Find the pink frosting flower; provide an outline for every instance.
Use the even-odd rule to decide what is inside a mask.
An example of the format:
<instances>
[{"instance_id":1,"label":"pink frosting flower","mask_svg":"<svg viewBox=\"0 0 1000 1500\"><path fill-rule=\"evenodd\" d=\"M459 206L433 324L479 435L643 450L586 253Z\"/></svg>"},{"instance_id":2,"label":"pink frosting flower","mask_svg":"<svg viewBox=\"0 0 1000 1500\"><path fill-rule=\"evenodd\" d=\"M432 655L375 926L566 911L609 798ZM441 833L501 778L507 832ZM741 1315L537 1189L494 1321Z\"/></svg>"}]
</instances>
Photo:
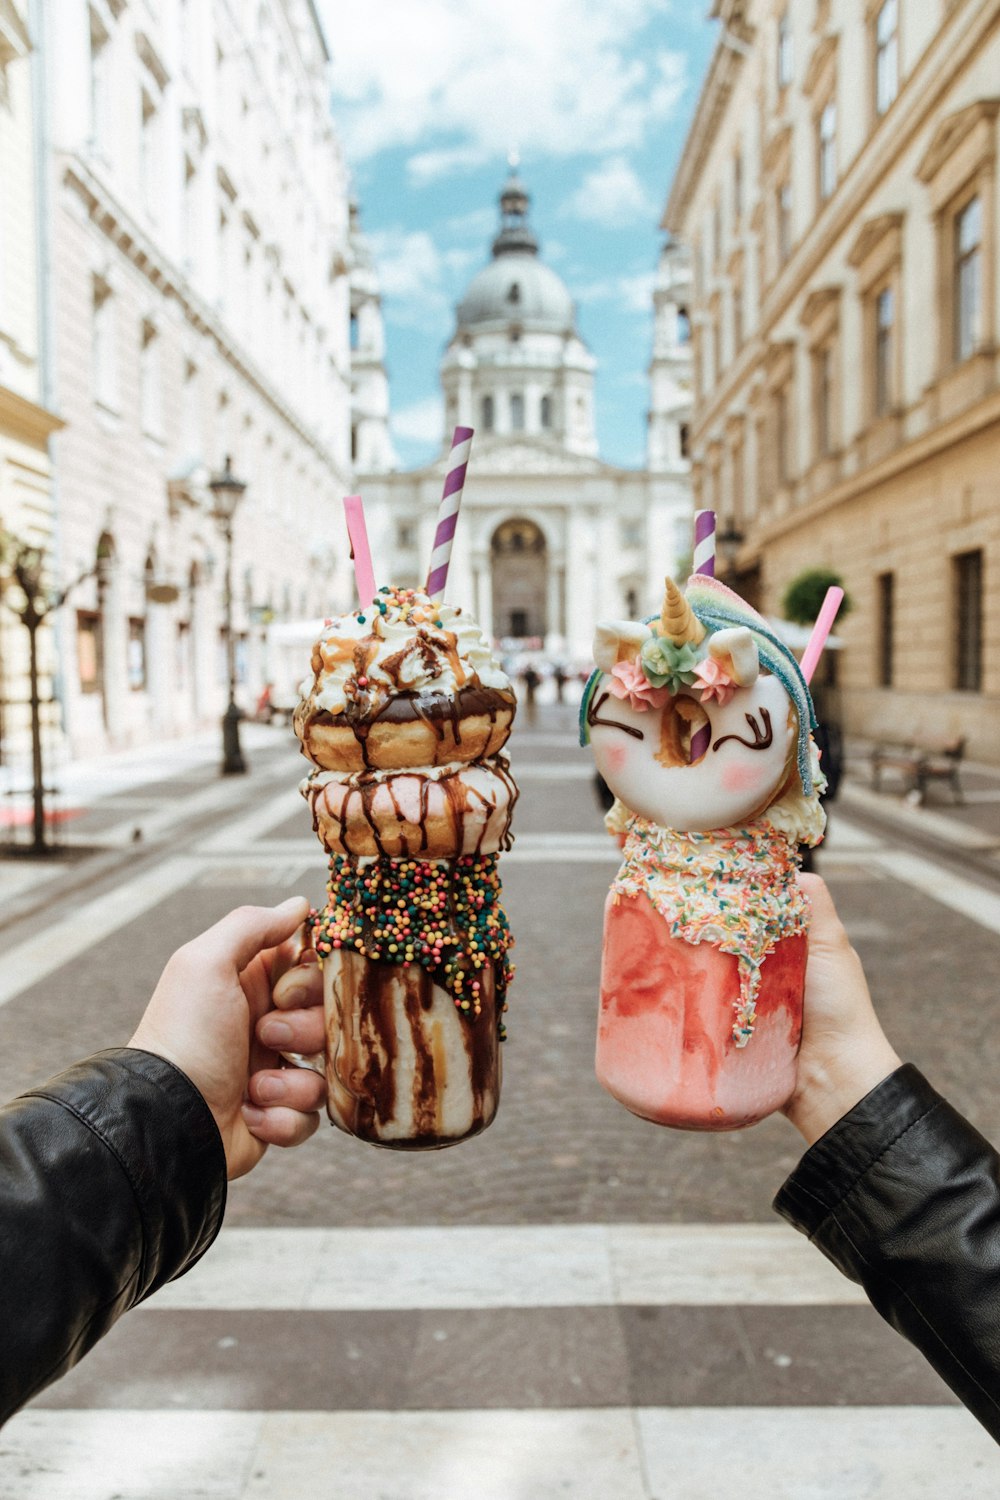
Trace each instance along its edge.
<instances>
[{"instance_id":1,"label":"pink frosting flower","mask_svg":"<svg viewBox=\"0 0 1000 1500\"><path fill-rule=\"evenodd\" d=\"M710 701L714 696L721 705L725 705L735 692L736 684L721 663L711 656L698 663L695 669L695 674L701 687L701 702Z\"/></svg>"},{"instance_id":2,"label":"pink frosting flower","mask_svg":"<svg viewBox=\"0 0 1000 1500\"><path fill-rule=\"evenodd\" d=\"M634 659L615 663L609 678L609 688L612 694L622 700L626 700L633 709L641 712L651 708L661 708L671 696L667 687L654 687Z\"/></svg>"}]
</instances>

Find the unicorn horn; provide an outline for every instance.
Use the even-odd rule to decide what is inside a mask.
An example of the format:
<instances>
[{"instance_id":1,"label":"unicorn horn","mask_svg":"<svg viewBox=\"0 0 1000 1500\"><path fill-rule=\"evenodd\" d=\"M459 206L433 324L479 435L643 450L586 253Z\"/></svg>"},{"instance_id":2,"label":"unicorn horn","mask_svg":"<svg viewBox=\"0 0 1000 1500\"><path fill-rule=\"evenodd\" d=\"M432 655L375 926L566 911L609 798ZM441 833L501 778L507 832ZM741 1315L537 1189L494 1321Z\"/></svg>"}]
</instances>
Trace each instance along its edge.
<instances>
[{"instance_id":1,"label":"unicorn horn","mask_svg":"<svg viewBox=\"0 0 1000 1500\"><path fill-rule=\"evenodd\" d=\"M666 637L678 646L688 643L698 645L705 637L706 633L705 629L695 616L688 602L672 579L667 577L665 581L665 595L660 617L660 634Z\"/></svg>"}]
</instances>

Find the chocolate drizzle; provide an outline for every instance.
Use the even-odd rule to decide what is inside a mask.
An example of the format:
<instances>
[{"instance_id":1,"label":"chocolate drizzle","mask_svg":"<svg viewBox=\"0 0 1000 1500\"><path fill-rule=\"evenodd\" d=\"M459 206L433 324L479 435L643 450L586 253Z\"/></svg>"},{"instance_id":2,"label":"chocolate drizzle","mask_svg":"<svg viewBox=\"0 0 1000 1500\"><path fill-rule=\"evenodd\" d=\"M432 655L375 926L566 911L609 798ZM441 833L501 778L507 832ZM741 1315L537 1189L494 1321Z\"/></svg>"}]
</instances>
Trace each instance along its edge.
<instances>
[{"instance_id":1,"label":"chocolate drizzle","mask_svg":"<svg viewBox=\"0 0 1000 1500\"><path fill-rule=\"evenodd\" d=\"M608 700L611 694L606 691L602 694L592 699L587 709L587 722L589 726L602 725L609 727L614 727L640 740L644 739L643 731L633 726L616 721L599 717L599 711Z\"/></svg>"}]
</instances>

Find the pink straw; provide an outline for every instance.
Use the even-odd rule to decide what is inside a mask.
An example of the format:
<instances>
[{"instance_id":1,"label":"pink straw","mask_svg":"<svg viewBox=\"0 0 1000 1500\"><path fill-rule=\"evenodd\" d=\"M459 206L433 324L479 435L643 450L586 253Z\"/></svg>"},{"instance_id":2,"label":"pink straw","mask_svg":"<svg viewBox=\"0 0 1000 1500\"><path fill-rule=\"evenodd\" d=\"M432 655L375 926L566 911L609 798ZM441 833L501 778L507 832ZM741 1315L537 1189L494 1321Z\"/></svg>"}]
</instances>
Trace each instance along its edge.
<instances>
[{"instance_id":1,"label":"pink straw","mask_svg":"<svg viewBox=\"0 0 1000 1500\"><path fill-rule=\"evenodd\" d=\"M844 590L837 586L831 586L827 591L818 617L814 626L800 664L803 677L807 685L811 680L830 633L837 614L844 597Z\"/></svg>"},{"instance_id":2,"label":"pink straw","mask_svg":"<svg viewBox=\"0 0 1000 1500\"><path fill-rule=\"evenodd\" d=\"M454 431L438 516L426 587L426 592L433 600L443 595L446 585L454 536L461 503L474 430L468 427L458 426Z\"/></svg>"},{"instance_id":3,"label":"pink straw","mask_svg":"<svg viewBox=\"0 0 1000 1500\"><path fill-rule=\"evenodd\" d=\"M343 503L351 545L358 596L363 611L373 602L376 590L374 573L361 496L353 495L344 498Z\"/></svg>"}]
</instances>

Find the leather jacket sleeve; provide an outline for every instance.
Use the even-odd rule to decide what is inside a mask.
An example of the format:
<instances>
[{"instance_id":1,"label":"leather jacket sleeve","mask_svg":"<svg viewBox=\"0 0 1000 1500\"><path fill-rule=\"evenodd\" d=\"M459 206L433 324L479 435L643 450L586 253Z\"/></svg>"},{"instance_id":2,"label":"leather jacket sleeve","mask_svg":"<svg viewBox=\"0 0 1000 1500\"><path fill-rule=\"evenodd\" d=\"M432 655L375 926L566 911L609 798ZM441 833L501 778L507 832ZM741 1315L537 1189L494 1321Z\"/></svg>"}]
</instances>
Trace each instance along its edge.
<instances>
[{"instance_id":1,"label":"leather jacket sleeve","mask_svg":"<svg viewBox=\"0 0 1000 1500\"><path fill-rule=\"evenodd\" d=\"M775 1199L775 1209L814 1243L848 1277L862 1286L878 1312L919 1350L996 1441L1000 1442L1000 1158L990 1144L932 1088L915 1066L905 1065L890 1075L811 1147Z\"/></svg>"},{"instance_id":2,"label":"leather jacket sleeve","mask_svg":"<svg viewBox=\"0 0 1000 1500\"><path fill-rule=\"evenodd\" d=\"M180 1070L157 1056L134 1048L99 1053L0 1109L0 1422L75 1364L105 1334L121 1314L191 1267L211 1244L220 1228L226 1197L226 1167L221 1137L201 1094Z\"/></svg>"}]
</instances>

